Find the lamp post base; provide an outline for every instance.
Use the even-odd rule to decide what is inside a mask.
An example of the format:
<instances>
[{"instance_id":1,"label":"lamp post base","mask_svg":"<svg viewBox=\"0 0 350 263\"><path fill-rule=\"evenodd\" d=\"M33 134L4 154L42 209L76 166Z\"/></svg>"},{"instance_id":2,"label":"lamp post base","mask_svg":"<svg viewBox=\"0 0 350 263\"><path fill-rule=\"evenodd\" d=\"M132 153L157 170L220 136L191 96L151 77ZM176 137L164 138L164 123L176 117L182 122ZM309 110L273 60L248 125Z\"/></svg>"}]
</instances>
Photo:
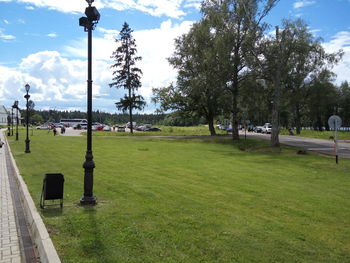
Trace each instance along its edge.
<instances>
[{"instance_id":1,"label":"lamp post base","mask_svg":"<svg viewBox=\"0 0 350 263\"><path fill-rule=\"evenodd\" d=\"M85 160L86 159L84 163L83 164L83 168L85 169L84 176L84 192L83 196L80 201L81 206L82 205L96 205L97 201L96 197L93 194L93 171L95 167L95 164L93 160L93 155L91 149L86 152Z\"/></svg>"},{"instance_id":2,"label":"lamp post base","mask_svg":"<svg viewBox=\"0 0 350 263\"><path fill-rule=\"evenodd\" d=\"M95 205L97 204L97 200L95 196L83 196L80 201L80 204L83 205Z\"/></svg>"},{"instance_id":3,"label":"lamp post base","mask_svg":"<svg viewBox=\"0 0 350 263\"><path fill-rule=\"evenodd\" d=\"M30 140L25 140L25 147L26 145L25 149L25 153L30 153L31 152L30 149L30 145L29 147L30 143Z\"/></svg>"}]
</instances>

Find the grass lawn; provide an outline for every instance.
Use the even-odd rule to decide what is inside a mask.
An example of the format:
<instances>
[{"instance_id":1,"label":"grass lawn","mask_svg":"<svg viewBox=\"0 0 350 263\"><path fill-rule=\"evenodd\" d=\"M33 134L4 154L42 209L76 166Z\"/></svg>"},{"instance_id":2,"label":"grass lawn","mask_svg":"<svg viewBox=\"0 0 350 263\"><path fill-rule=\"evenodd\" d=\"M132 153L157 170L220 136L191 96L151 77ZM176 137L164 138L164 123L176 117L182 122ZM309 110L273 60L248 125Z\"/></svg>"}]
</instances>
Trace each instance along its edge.
<instances>
[{"instance_id":1,"label":"grass lawn","mask_svg":"<svg viewBox=\"0 0 350 263\"><path fill-rule=\"evenodd\" d=\"M142 132L134 130L134 133L132 134L128 132L119 132L99 131L95 131L93 132L94 136L203 136L210 135L209 129L207 125L203 125L190 127L186 127L164 126L158 126L158 125L154 127L162 128L161 129L161 131L153 132ZM225 135L230 134L225 131L217 129L216 130L217 135Z\"/></svg>"},{"instance_id":2,"label":"grass lawn","mask_svg":"<svg viewBox=\"0 0 350 263\"><path fill-rule=\"evenodd\" d=\"M85 158L86 137L53 136L45 131L37 131L31 138L31 154L24 154L24 135L21 130L20 141L13 141L13 137L9 138L14 156L35 202L39 206L43 175L47 173L62 172L65 176L65 197L63 211L57 205L45 209L41 214L60 257L63 262L215 262L350 262L350 160L342 159L337 166L332 158L312 154L296 155L296 149L286 147L274 149L268 147L269 142L250 140L234 143L225 138L187 139L173 139L106 137L93 137L93 150L96 167L94 173L94 192L98 199L98 205L91 207L80 207L78 203L83 193L83 172L82 164Z\"/></svg>"}]
</instances>

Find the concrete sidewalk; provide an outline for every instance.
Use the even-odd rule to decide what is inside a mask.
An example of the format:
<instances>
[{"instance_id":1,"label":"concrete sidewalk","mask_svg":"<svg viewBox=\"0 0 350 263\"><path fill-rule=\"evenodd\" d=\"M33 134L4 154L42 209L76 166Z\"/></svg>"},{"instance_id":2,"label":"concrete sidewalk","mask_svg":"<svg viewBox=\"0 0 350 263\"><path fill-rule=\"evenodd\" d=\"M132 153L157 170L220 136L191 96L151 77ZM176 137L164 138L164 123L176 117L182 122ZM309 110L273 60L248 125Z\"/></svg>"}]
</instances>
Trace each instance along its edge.
<instances>
[{"instance_id":1,"label":"concrete sidewalk","mask_svg":"<svg viewBox=\"0 0 350 263\"><path fill-rule=\"evenodd\" d=\"M55 249L45 226L37 210L26 185L21 176L14 160L6 139L4 135L4 130L0 130L0 140L5 143L0 150L0 177L1 205L0 210L1 214L0 221L0 263L24 262L27 263L59 263L61 262Z\"/></svg>"},{"instance_id":2,"label":"concrete sidewalk","mask_svg":"<svg viewBox=\"0 0 350 263\"><path fill-rule=\"evenodd\" d=\"M23 262L21 258L19 238L16 221L13 201L12 197L7 169L6 160L5 150L7 149L5 144L0 150L0 187L1 201L0 211L1 215L0 222L0 263L10 262L12 263L19 262L17 263ZM0 130L0 139L4 142L3 134Z\"/></svg>"}]
</instances>

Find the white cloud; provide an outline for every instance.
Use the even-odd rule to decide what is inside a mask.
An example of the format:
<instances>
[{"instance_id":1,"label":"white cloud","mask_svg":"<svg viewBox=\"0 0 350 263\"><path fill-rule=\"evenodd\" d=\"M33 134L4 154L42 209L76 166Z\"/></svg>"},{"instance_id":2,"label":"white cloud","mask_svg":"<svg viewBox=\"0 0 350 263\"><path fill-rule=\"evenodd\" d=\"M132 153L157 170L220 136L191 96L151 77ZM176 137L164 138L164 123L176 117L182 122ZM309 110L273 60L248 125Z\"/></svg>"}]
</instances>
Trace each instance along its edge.
<instances>
[{"instance_id":1,"label":"white cloud","mask_svg":"<svg viewBox=\"0 0 350 263\"><path fill-rule=\"evenodd\" d=\"M36 9L32 6L26 6L25 8L28 10L33 10Z\"/></svg>"},{"instance_id":2,"label":"white cloud","mask_svg":"<svg viewBox=\"0 0 350 263\"><path fill-rule=\"evenodd\" d=\"M50 33L46 35L51 38L56 38L58 35L55 33Z\"/></svg>"},{"instance_id":3,"label":"white cloud","mask_svg":"<svg viewBox=\"0 0 350 263\"><path fill-rule=\"evenodd\" d=\"M7 34L5 34L3 29L1 27L0 30L0 39L5 40L3 41L14 40L16 37L15 36Z\"/></svg>"},{"instance_id":4,"label":"white cloud","mask_svg":"<svg viewBox=\"0 0 350 263\"><path fill-rule=\"evenodd\" d=\"M15 99L21 98L21 105L25 105L23 97L24 85L28 82L31 86L31 96L38 109L54 108L59 109L75 109L86 110L86 87L87 71L86 52L87 46L86 39L81 39L64 48L65 53L60 53L56 51L43 51L29 55L15 68L0 66L0 104L11 105ZM168 63L167 58L173 54L174 40L177 36L187 32L193 22L185 21L180 24L174 24L169 20L162 23L159 28L148 30L135 31L133 35L136 40L138 53L143 58L139 65L143 72L142 80L142 87L138 92L149 100L152 88L165 86L176 79L176 72ZM114 103L126 92L122 89L110 88L108 84L112 81L112 71L111 66L113 62L109 57L117 47L113 39L120 32L101 28L98 30L103 33L103 37L93 39L93 108L105 111L114 112L116 108ZM151 108L147 108L145 112L151 112ZM73 55L74 59L67 59Z\"/></svg>"},{"instance_id":5,"label":"white cloud","mask_svg":"<svg viewBox=\"0 0 350 263\"><path fill-rule=\"evenodd\" d=\"M199 8L201 0L156 0L158 1L150 0L100 0L93 3L98 9L107 8L111 8L119 11L132 9L137 10L144 12L153 16L165 16L173 18L179 18L185 15L185 11L182 9L191 8ZM80 13L84 10L87 5L85 1L81 0L58 0L6 0L7 2L14 1L27 4L26 8L31 10L35 7L42 7L67 13Z\"/></svg>"},{"instance_id":6,"label":"white cloud","mask_svg":"<svg viewBox=\"0 0 350 263\"><path fill-rule=\"evenodd\" d=\"M176 72L168 63L167 58L171 56L174 50L174 39L179 36L189 31L190 27L194 23L190 21L185 21L180 24L173 24L170 19L161 24L160 28L146 30L134 31L133 36L136 40L138 55L142 56L142 61L138 64L143 72L142 83L141 94L146 98L150 98L152 88L166 86L175 80L176 76ZM93 57L98 60L104 61L110 65L114 62L110 58L112 52L117 48L114 38L118 36L119 31L101 28L98 30L104 34L103 38L93 38ZM65 51L68 56L86 57L86 39L72 42L70 46L65 46ZM111 73L108 77L110 82L112 77L112 76Z\"/></svg>"},{"instance_id":7,"label":"white cloud","mask_svg":"<svg viewBox=\"0 0 350 263\"><path fill-rule=\"evenodd\" d=\"M6 105L11 105L13 100L19 99L21 105L25 105L23 96L24 92L24 84L29 83L31 87L30 94L38 109L56 108L57 109L77 109L85 111L86 107L87 65L86 61L80 60L71 60L64 58L56 51L44 51L29 55L23 59L17 68L12 68L0 66L0 103ZM98 109L111 112L114 108L114 102L118 94L109 88L108 84L110 73L108 73L110 67L107 63L99 61L93 61L93 95L101 98L94 101L94 109Z\"/></svg>"},{"instance_id":8,"label":"white cloud","mask_svg":"<svg viewBox=\"0 0 350 263\"><path fill-rule=\"evenodd\" d=\"M9 24L9 21L5 19L2 21L6 24Z\"/></svg>"},{"instance_id":9,"label":"white cloud","mask_svg":"<svg viewBox=\"0 0 350 263\"><path fill-rule=\"evenodd\" d=\"M323 44L325 51L331 53L336 52L341 49L344 51L344 55L342 61L332 69L337 75L337 81L336 79L337 84L342 83L340 82L346 81L350 82L349 71L350 73L350 32L348 31L341 31L332 37L332 40Z\"/></svg>"},{"instance_id":10,"label":"white cloud","mask_svg":"<svg viewBox=\"0 0 350 263\"><path fill-rule=\"evenodd\" d=\"M294 2L293 7L295 9L297 9L312 5L316 3L316 1L306 0L301 0L303 1L298 1Z\"/></svg>"}]
</instances>

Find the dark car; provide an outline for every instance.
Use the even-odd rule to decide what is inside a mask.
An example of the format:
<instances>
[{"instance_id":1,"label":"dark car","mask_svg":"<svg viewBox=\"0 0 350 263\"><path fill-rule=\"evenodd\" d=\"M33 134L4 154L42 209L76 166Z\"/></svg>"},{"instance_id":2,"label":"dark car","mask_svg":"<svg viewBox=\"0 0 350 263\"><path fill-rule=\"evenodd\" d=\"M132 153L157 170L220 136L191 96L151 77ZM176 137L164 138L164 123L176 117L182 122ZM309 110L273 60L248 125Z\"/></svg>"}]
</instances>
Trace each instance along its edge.
<instances>
[{"instance_id":1,"label":"dark car","mask_svg":"<svg viewBox=\"0 0 350 263\"><path fill-rule=\"evenodd\" d=\"M262 128L264 127L260 126L257 126L254 128L254 132L258 133L262 133Z\"/></svg>"},{"instance_id":2,"label":"dark car","mask_svg":"<svg viewBox=\"0 0 350 263\"><path fill-rule=\"evenodd\" d=\"M147 128L143 131L153 131L151 132L157 131L161 131L161 129L156 127L149 127L151 128Z\"/></svg>"}]
</instances>

